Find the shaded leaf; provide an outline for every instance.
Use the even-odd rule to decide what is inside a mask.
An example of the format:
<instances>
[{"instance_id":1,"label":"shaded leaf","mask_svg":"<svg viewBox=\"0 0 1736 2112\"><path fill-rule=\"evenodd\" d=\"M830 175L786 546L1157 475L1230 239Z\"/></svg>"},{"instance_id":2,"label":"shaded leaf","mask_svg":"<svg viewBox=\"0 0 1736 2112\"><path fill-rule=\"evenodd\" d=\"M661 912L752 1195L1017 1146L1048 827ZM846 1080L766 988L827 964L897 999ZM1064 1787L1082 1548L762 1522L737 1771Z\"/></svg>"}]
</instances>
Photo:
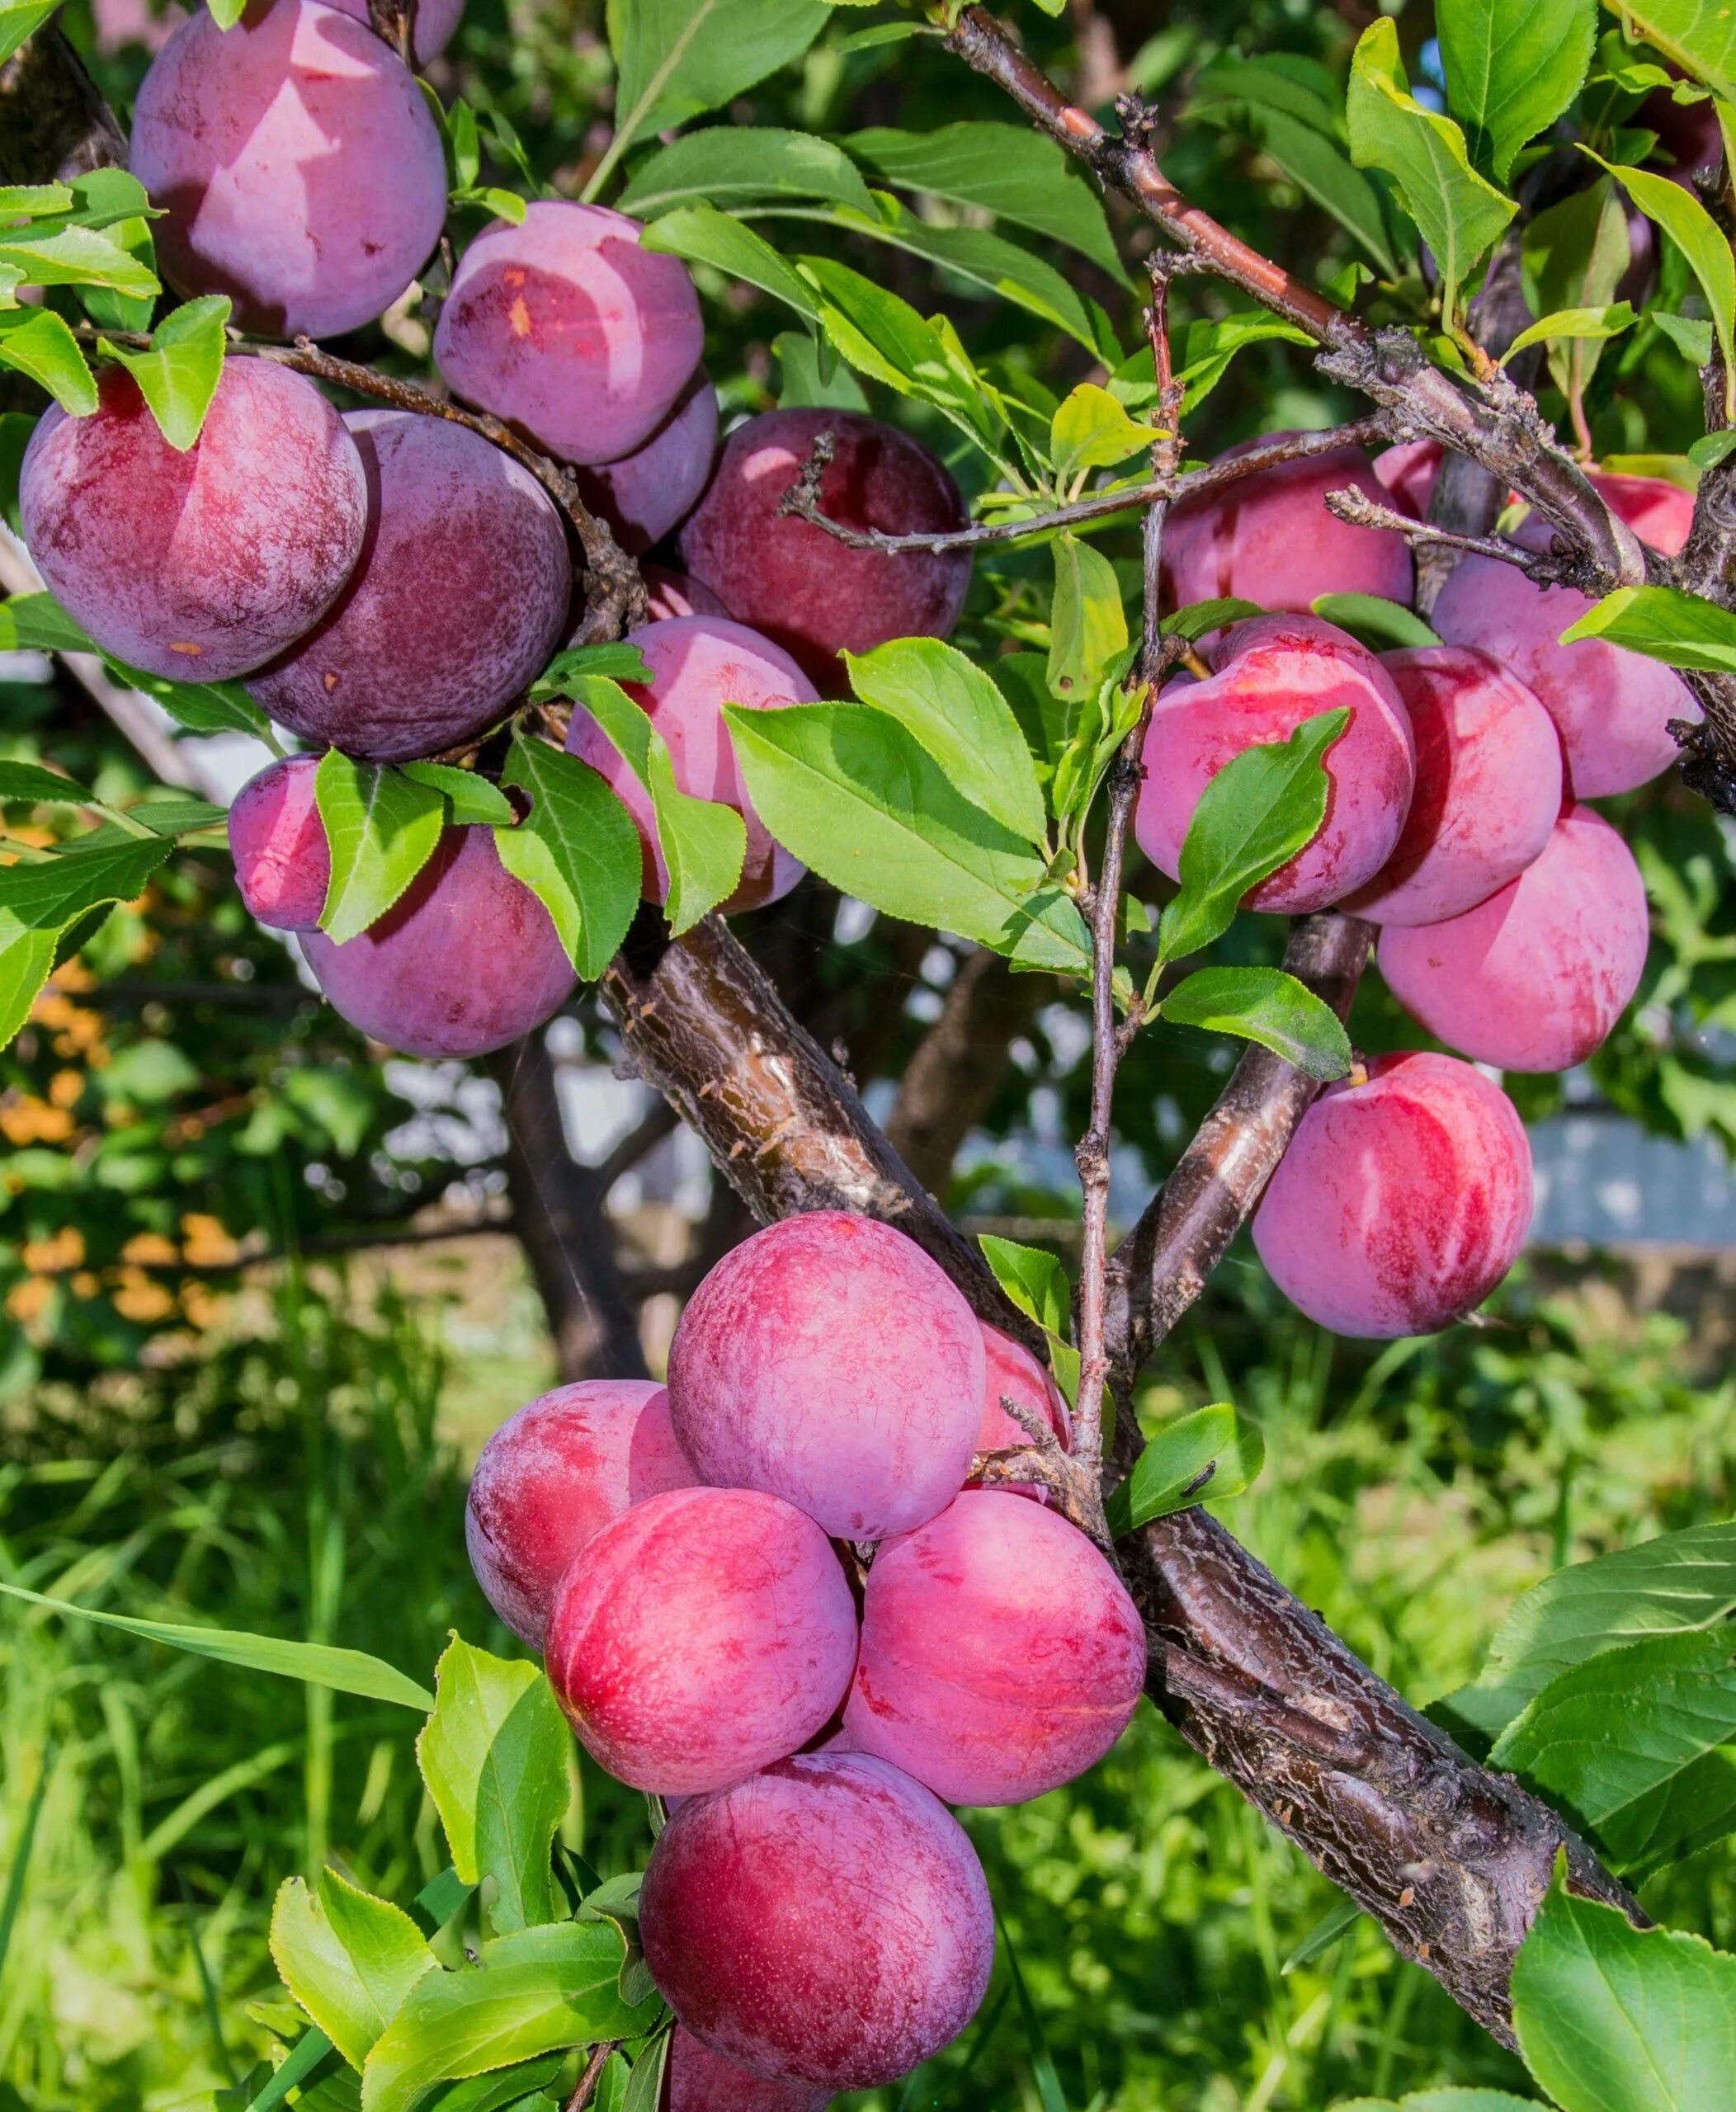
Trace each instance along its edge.
<instances>
[{"instance_id":1,"label":"shaded leaf","mask_svg":"<svg viewBox=\"0 0 1736 2112\"><path fill-rule=\"evenodd\" d=\"M838 147L809 134L771 127L721 125L678 138L637 168L619 202L620 210L649 220L677 205L701 203L727 210L782 199L826 200L874 216L875 202L855 165Z\"/></svg>"},{"instance_id":2,"label":"shaded leaf","mask_svg":"<svg viewBox=\"0 0 1736 2112\"><path fill-rule=\"evenodd\" d=\"M611 163L633 141L646 133L672 129L709 110L721 108L765 77L803 54L831 16L822 0L609 0L606 26L616 62L616 135L611 148Z\"/></svg>"},{"instance_id":3,"label":"shaded leaf","mask_svg":"<svg viewBox=\"0 0 1736 2112\"><path fill-rule=\"evenodd\" d=\"M1585 79L1595 45L1597 19L1597 0L1529 0L1517 7L1508 0L1437 0L1436 21L1450 112L1463 123L1474 160L1499 183L1507 182L1518 149L1545 130L1569 107Z\"/></svg>"},{"instance_id":4,"label":"shaded leaf","mask_svg":"<svg viewBox=\"0 0 1736 2112\"><path fill-rule=\"evenodd\" d=\"M1264 1440L1257 1428L1239 1418L1233 1405L1217 1402L1168 1423L1149 1440L1127 1479L1113 1493L1106 1509L1111 1532L1117 1539L1190 1504L1238 1494L1253 1482L1264 1463Z\"/></svg>"},{"instance_id":5,"label":"shaded leaf","mask_svg":"<svg viewBox=\"0 0 1736 2112\"><path fill-rule=\"evenodd\" d=\"M643 234L642 247L649 251L677 256L689 262L707 265L781 299L813 325L819 322L821 306L812 288L762 235L708 204L677 207L663 214Z\"/></svg>"},{"instance_id":6,"label":"shaded leaf","mask_svg":"<svg viewBox=\"0 0 1736 2112\"><path fill-rule=\"evenodd\" d=\"M1618 182L1638 209L1662 229L1683 253L1708 303L1714 328L1727 366L1736 366L1736 262L1729 241L1703 204L1686 186L1652 172L1608 162L1582 148Z\"/></svg>"},{"instance_id":7,"label":"shaded leaf","mask_svg":"<svg viewBox=\"0 0 1736 2112\"><path fill-rule=\"evenodd\" d=\"M1440 645L1439 636L1405 605L1379 596L1354 592L1318 596L1311 605L1314 614L1345 630L1377 653L1396 648Z\"/></svg>"},{"instance_id":8,"label":"shaded leaf","mask_svg":"<svg viewBox=\"0 0 1736 2112\"><path fill-rule=\"evenodd\" d=\"M325 829L331 859L330 879L319 926L334 942L343 943L370 928L401 898L437 849L445 824L445 802L438 791L388 765L361 762L333 748L319 761L314 780L316 804Z\"/></svg>"},{"instance_id":9,"label":"shaded leaf","mask_svg":"<svg viewBox=\"0 0 1736 2112\"><path fill-rule=\"evenodd\" d=\"M1057 535L1051 547L1055 571L1051 643L1047 667L1048 686L1059 695L1076 698L1095 691L1129 645L1129 632L1120 584L1111 563L1098 551L1068 532Z\"/></svg>"},{"instance_id":10,"label":"shaded leaf","mask_svg":"<svg viewBox=\"0 0 1736 2112\"><path fill-rule=\"evenodd\" d=\"M1205 968L1187 977L1163 1000L1162 1012L1166 1020L1256 1041L1312 1077L1328 1082L1347 1075L1352 1054L1345 1028L1333 1009L1296 978L1275 968Z\"/></svg>"},{"instance_id":11,"label":"shaded leaf","mask_svg":"<svg viewBox=\"0 0 1736 2112\"><path fill-rule=\"evenodd\" d=\"M503 865L535 893L548 910L578 974L587 981L600 978L625 936L639 903L643 876L639 835L620 802L599 776L582 762L546 742L516 736L502 772L502 783L528 792L533 803L530 814L516 828L496 830L496 844Z\"/></svg>"},{"instance_id":12,"label":"shaded leaf","mask_svg":"<svg viewBox=\"0 0 1736 2112\"><path fill-rule=\"evenodd\" d=\"M496 785L474 771L423 761L412 761L399 766L405 776L439 792L446 801L449 821L455 825L486 824L511 826L517 818L512 806Z\"/></svg>"}]
</instances>

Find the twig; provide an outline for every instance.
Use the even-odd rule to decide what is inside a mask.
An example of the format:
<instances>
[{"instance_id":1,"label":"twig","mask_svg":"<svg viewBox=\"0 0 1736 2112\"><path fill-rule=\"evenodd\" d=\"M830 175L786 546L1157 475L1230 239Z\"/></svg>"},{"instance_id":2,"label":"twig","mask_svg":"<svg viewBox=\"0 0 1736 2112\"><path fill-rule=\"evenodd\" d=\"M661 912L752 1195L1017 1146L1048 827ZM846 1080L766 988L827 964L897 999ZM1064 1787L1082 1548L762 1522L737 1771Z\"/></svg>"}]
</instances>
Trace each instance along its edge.
<instances>
[{"instance_id":1,"label":"twig","mask_svg":"<svg viewBox=\"0 0 1736 2112\"><path fill-rule=\"evenodd\" d=\"M1564 578L1565 568L1553 554L1533 551L1500 537L1462 533L1416 517L1375 502L1360 491L1348 488L1327 493L1323 502L1329 512L1353 526L1391 530L1416 542L1487 557L1512 566L1540 583L1554 583Z\"/></svg>"},{"instance_id":2,"label":"twig","mask_svg":"<svg viewBox=\"0 0 1736 2112\"><path fill-rule=\"evenodd\" d=\"M777 511L806 520L848 547L893 554L906 552L939 553L1050 533L1210 492L1258 472L1352 445L1366 446L1389 438L1392 422L1379 413L1334 428L1304 433L1182 473L1168 462L1163 472L1146 482L1117 491L1102 492L1043 513L1007 521L976 523L953 531L893 535L879 530L858 530L830 518L819 508L818 484L831 456L831 434L821 432Z\"/></svg>"},{"instance_id":3,"label":"twig","mask_svg":"<svg viewBox=\"0 0 1736 2112\"><path fill-rule=\"evenodd\" d=\"M583 2112L591 2103L604 2070L611 2058L619 2048L620 2041L611 2040L601 2043L593 2048L576 2088L566 2105L565 2112Z\"/></svg>"},{"instance_id":4,"label":"twig","mask_svg":"<svg viewBox=\"0 0 1736 2112\"><path fill-rule=\"evenodd\" d=\"M620 545L607 522L591 512L583 502L575 471L532 448L510 425L487 412L474 412L408 383L323 351L309 338L299 337L290 346L259 342L233 332L228 334L227 352L263 360L403 410L445 419L472 431L516 460L540 483L565 514L585 558L586 613L577 643L610 639L645 620L645 596L637 563ZM149 339L141 333L100 330L92 324L78 324L74 333L89 342L101 337L123 346L144 349Z\"/></svg>"}]
</instances>

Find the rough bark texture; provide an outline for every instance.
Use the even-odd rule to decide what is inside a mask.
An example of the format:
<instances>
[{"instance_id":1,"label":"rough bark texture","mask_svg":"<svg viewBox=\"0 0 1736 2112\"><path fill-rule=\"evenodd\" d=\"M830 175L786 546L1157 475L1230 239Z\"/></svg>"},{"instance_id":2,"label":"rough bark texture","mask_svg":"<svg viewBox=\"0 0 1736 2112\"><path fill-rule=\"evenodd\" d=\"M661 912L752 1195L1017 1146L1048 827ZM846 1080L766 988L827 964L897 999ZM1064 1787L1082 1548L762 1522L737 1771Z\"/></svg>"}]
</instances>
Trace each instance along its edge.
<instances>
[{"instance_id":1,"label":"rough bark texture","mask_svg":"<svg viewBox=\"0 0 1736 2112\"><path fill-rule=\"evenodd\" d=\"M125 139L109 109L58 26L50 23L31 35L0 68L0 182L71 182L100 167L125 165Z\"/></svg>"}]
</instances>

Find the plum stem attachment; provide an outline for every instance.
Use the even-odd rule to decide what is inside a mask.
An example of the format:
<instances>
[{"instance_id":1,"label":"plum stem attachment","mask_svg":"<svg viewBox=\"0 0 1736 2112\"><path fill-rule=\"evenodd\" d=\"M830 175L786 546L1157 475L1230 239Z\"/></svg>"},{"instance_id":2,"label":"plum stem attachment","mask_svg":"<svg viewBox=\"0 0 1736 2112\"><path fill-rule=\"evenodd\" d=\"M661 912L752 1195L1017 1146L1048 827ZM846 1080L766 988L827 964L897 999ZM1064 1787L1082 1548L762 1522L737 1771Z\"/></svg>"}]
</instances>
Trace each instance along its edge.
<instances>
[{"instance_id":1,"label":"plum stem attachment","mask_svg":"<svg viewBox=\"0 0 1736 2112\"><path fill-rule=\"evenodd\" d=\"M1041 1414L1004 1392L998 1404L1030 1440L1025 1445L980 1454L973 1463L972 1476L992 1487L1035 1483L1050 1491L1062 1514L1113 1561L1112 1543L1103 1506L1100 1473L1087 1461L1065 1449Z\"/></svg>"}]
</instances>

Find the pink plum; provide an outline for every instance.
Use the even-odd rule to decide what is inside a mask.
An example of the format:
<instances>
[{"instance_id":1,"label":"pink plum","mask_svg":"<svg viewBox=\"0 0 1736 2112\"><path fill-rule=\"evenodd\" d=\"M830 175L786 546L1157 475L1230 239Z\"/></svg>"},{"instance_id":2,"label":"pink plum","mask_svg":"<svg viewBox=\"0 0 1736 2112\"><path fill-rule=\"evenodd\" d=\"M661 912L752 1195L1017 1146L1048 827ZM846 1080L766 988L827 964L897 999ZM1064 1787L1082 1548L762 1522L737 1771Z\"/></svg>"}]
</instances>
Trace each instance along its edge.
<instances>
[{"instance_id":1,"label":"pink plum","mask_svg":"<svg viewBox=\"0 0 1736 2112\"><path fill-rule=\"evenodd\" d=\"M607 209L560 200L532 202L521 226L494 222L471 243L460 261L435 334L435 360L456 395L519 427L545 450L578 465L613 462L646 445L691 380L703 347L703 326L691 278L680 260L643 249L639 224Z\"/></svg>"},{"instance_id":2,"label":"pink plum","mask_svg":"<svg viewBox=\"0 0 1736 2112\"><path fill-rule=\"evenodd\" d=\"M986 1358L983 1412L975 1445L979 1454L1021 1448L1031 1444L1030 1434L1001 1404L1004 1395L1036 1413L1066 1450L1070 1448L1072 1423L1066 1403L1048 1370L1027 1347L985 1322L981 1325ZM1008 1492L1048 1502L1048 1489L1036 1483L1003 1484Z\"/></svg>"},{"instance_id":3,"label":"pink plum","mask_svg":"<svg viewBox=\"0 0 1736 2112\"><path fill-rule=\"evenodd\" d=\"M672 2035L663 2112L823 2112L831 2100L833 2091L805 2082L773 2080L756 2076L713 2051L678 2024Z\"/></svg>"},{"instance_id":4,"label":"pink plum","mask_svg":"<svg viewBox=\"0 0 1736 2112\"><path fill-rule=\"evenodd\" d=\"M965 1832L932 1794L894 1768L865 1755L836 1753L790 1758L720 1794L694 1799L672 1817L653 1848L640 1895L640 1931L648 1968L684 2026L713 2050L755 2074L833 2091L871 2087L899 2078L953 2040L977 2012L988 1985L994 1946L993 1915L983 1872Z\"/></svg>"},{"instance_id":5,"label":"pink plum","mask_svg":"<svg viewBox=\"0 0 1736 2112\"><path fill-rule=\"evenodd\" d=\"M365 1034L408 1055L467 1058L500 1048L546 1022L571 994L577 976L547 911L531 890L502 866L490 826L449 828L432 857L398 902L366 931L341 944L314 931L301 941L309 965L333 1007Z\"/></svg>"},{"instance_id":6,"label":"pink plum","mask_svg":"<svg viewBox=\"0 0 1736 2112\"><path fill-rule=\"evenodd\" d=\"M345 419L370 475L370 505L367 540L344 592L323 620L285 656L251 679L249 691L273 719L304 737L359 756L387 761L426 757L461 745L486 730L542 668L564 629L573 590L573 571L561 517L539 483L521 465L472 431L438 417L392 410L351 412Z\"/></svg>"},{"instance_id":7,"label":"pink plum","mask_svg":"<svg viewBox=\"0 0 1736 2112\"><path fill-rule=\"evenodd\" d=\"M1179 501L1164 524L1162 582L1172 606L1229 596L1244 598L1270 609L1306 614L1320 595L1352 592L1408 602L1413 586L1413 568L1408 543L1396 530L1358 527L1338 520L1323 503L1333 491L1351 488L1385 505L1392 501L1365 450L1350 445L1251 474L1221 488ZM1220 460L1234 460L1255 448L1296 436L1277 431L1232 448Z\"/></svg>"},{"instance_id":8,"label":"pink plum","mask_svg":"<svg viewBox=\"0 0 1736 2112\"><path fill-rule=\"evenodd\" d=\"M1559 1072L1584 1060L1606 1040L1639 987L1648 954L1649 919L1644 884L1633 856L1617 832L1591 809L1579 805L1561 818L1542 853L1521 875L1482 903L1448 922L1413 928L1389 926L1382 933L1377 956L1393 995L1432 1033L1474 1060L1525 1072Z\"/></svg>"},{"instance_id":9,"label":"pink plum","mask_svg":"<svg viewBox=\"0 0 1736 2112\"><path fill-rule=\"evenodd\" d=\"M583 1545L557 1587L547 1627L545 1656L550 1685L586 1749L616 1779L647 1791L687 1796L721 1789L795 1751L826 1725L849 1685L858 1643L855 1603L836 1551L814 1520L780 1498L746 1488L685 1487L652 1497L597 1530Z\"/></svg>"},{"instance_id":10,"label":"pink plum","mask_svg":"<svg viewBox=\"0 0 1736 2112\"><path fill-rule=\"evenodd\" d=\"M422 67L444 50L455 31L464 11L465 0L417 0L413 33L413 49L417 65ZM329 0L329 3L366 22L370 21L366 0Z\"/></svg>"},{"instance_id":11,"label":"pink plum","mask_svg":"<svg viewBox=\"0 0 1736 2112\"><path fill-rule=\"evenodd\" d=\"M985 1364L982 1329L963 1297L928 1254L892 1227L840 1212L816 1212L785 1219L757 1232L713 1267L683 1312L670 1351L668 1382L676 1435L705 1482L766 1489L803 1508L833 1536L853 1541L877 1540L926 1522L953 1499L968 1476L982 1414Z\"/></svg>"},{"instance_id":12,"label":"pink plum","mask_svg":"<svg viewBox=\"0 0 1736 2112\"><path fill-rule=\"evenodd\" d=\"M665 1388L649 1382L600 1379L565 1385L528 1403L494 1431L480 1453L470 1483L466 1512L466 1542L472 1568L492 1608L522 1640L540 1649L557 1585L574 1558L601 1527L650 1497L693 1485L695 1478L674 1436Z\"/></svg>"},{"instance_id":13,"label":"pink plum","mask_svg":"<svg viewBox=\"0 0 1736 2112\"><path fill-rule=\"evenodd\" d=\"M620 459L579 472L579 492L587 507L607 520L624 548L639 555L651 549L687 516L705 488L719 447L719 410L715 389L703 366L675 407L643 446Z\"/></svg>"},{"instance_id":14,"label":"pink plum","mask_svg":"<svg viewBox=\"0 0 1736 2112\"><path fill-rule=\"evenodd\" d=\"M1562 747L1553 721L1534 695L1500 662L1469 648L1437 647L1391 652L1380 656L1408 710L1416 747L1416 790L1397 847L1375 879L1346 904L1356 914L1378 923L1409 926L1439 922L1474 906L1521 873L1545 849L1562 808Z\"/></svg>"},{"instance_id":15,"label":"pink plum","mask_svg":"<svg viewBox=\"0 0 1736 2112\"><path fill-rule=\"evenodd\" d=\"M1513 1265L1532 1211L1531 1158L1524 1127L1507 1096L1471 1065L1441 1054L1405 1053L1375 1058L1361 1077L1328 1087L1304 1117L1260 1204L1252 1224L1256 1247L1275 1285L1309 1318L1341 1335L1385 1339L1432 1332L1464 1318L1484 1300Z\"/></svg>"},{"instance_id":16,"label":"pink plum","mask_svg":"<svg viewBox=\"0 0 1736 2112\"><path fill-rule=\"evenodd\" d=\"M1021 1803L1072 1780L1102 1760L1131 1719L1145 1679L1147 1641L1139 1613L1110 1565L1083 1533L1059 1515L1006 1491L967 1490L928 1525L880 1547L868 1572L860 1659L844 1721L856 1747L903 1769L949 1803L988 1806Z\"/></svg>"},{"instance_id":17,"label":"pink plum","mask_svg":"<svg viewBox=\"0 0 1736 2112\"><path fill-rule=\"evenodd\" d=\"M731 613L785 647L828 694L841 695L838 658L906 636L947 636L957 621L969 586L972 563L969 550L889 553L848 547L811 523L777 511L823 432L833 435L833 454L819 483L819 504L826 516L852 530L944 533L965 526L964 502L951 474L918 441L876 419L841 409L806 408L773 412L750 419L728 436L715 475L682 533L680 547L686 569L721 596Z\"/></svg>"},{"instance_id":18,"label":"pink plum","mask_svg":"<svg viewBox=\"0 0 1736 2112\"><path fill-rule=\"evenodd\" d=\"M243 787L229 808L228 832L238 885L247 908L257 922L273 929L306 931L316 929L330 883L330 856L324 826L316 807L314 783L318 757L300 755L272 762Z\"/></svg>"},{"instance_id":19,"label":"pink plum","mask_svg":"<svg viewBox=\"0 0 1736 2112\"><path fill-rule=\"evenodd\" d=\"M413 75L363 20L316 0L253 0L238 25L224 31L200 7L174 34L147 73L134 109L130 167L167 216L153 225L158 252L167 277L185 295L229 295L238 328L280 336L341 336L379 318L403 294L438 240L446 214L446 176L439 131Z\"/></svg>"},{"instance_id":20,"label":"pink plum","mask_svg":"<svg viewBox=\"0 0 1736 2112\"><path fill-rule=\"evenodd\" d=\"M21 461L20 499L23 538L49 589L106 653L147 672L191 683L227 680L258 667L316 623L341 592L362 549L368 512L365 466L338 414L309 380L262 361L237 357L226 362L199 439L185 452L167 445L130 375L116 365L101 370L96 412L75 419L52 405L39 421Z\"/></svg>"},{"instance_id":21,"label":"pink plum","mask_svg":"<svg viewBox=\"0 0 1736 2112\"><path fill-rule=\"evenodd\" d=\"M1375 475L1401 510L1418 519L1427 518L1443 454L1441 443L1428 438L1391 445L1374 458L1372 466Z\"/></svg>"},{"instance_id":22,"label":"pink plum","mask_svg":"<svg viewBox=\"0 0 1736 2112\"><path fill-rule=\"evenodd\" d=\"M1374 879L1398 843L1413 791L1414 762L1409 719L1392 679L1378 659L1347 634L1312 616L1272 615L1239 623L1221 636L1209 656L1210 679L1173 682L1159 695L1142 751L1144 775L1135 818L1139 846L1159 870L1175 879L1187 827L1206 785L1227 762L1248 747L1284 740L1304 721L1341 707L1350 710L1350 721L1323 759L1329 787L1326 818L1310 844L1247 896L1248 907L1300 915L1338 902Z\"/></svg>"},{"instance_id":23,"label":"pink plum","mask_svg":"<svg viewBox=\"0 0 1736 2112\"><path fill-rule=\"evenodd\" d=\"M719 597L690 574L648 563L639 568L648 595L647 621L658 622L683 616L702 615L728 618L729 612Z\"/></svg>"},{"instance_id":24,"label":"pink plum","mask_svg":"<svg viewBox=\"0 0 1736 2112\"><path fill-rule=\"evenodd\" d=\"M721 710L725 702L761 710L815 700L817 694L794 660L768 639L728 618L696 615L649 624L629 634L626 643L639 647L653 673L651 683L624 685L646 711L669 748L675 781L681 790L734 808L747 824L747 846L741 880L722 907L726 912L762 906L790 892L806 870L771 838L748 798ZM602 776L631 815L641 838L645 898L662 902L668 892L668 869L657 839L651 798L638 776L587 711L574 708L566 747Z\"/></svg>"}]
</instances>

